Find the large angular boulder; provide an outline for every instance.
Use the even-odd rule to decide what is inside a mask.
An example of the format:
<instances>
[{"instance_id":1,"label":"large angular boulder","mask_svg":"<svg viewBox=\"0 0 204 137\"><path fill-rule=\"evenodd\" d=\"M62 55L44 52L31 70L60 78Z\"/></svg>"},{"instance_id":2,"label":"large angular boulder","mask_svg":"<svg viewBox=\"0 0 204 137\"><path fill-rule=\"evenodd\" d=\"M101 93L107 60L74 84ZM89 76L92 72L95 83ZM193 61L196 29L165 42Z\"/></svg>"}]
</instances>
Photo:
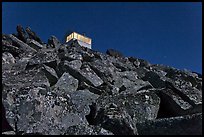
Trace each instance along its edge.
<instances>
[{"instance_id":1,"label":"large angular boulder","mask_svg":"<svg viewBox=\"0 0 204 137\"><path fill-rule=\"evenodd\" d=\"M48 45L53 48L59 48L59 47L61 44L59 40L54 36L51 36L48 40Z\"/></svg>"},{"instance_id":2,"label":"large angular boulder","mask_svg":"<svg viewBox=\"0 0 204 137\"><path fill-rule=\"evenodd\" d=\"M122 53L119 52L119 51L112 49L108 49L106 52L108 55L116 57L122 57L123 56Z\"/></svg>"},{"instance_id":3,"label":"large angular boulder","mask_svg":"<svg viewBox=\"0 0 204 137\"><path fill-rule=\"evenodd\" d=\"M26 27L26 31L30 39L34 39L35 40L41 44L42 44L42 41L41 40L34 31L32 31L30 27Z\"/></svg>"},{"instance_id":4,"label":"large angular boulder","mask_svg":"<svg viewBox=\"0 0 204 137\"><path fill-rule=\"evenodd\" d=\"M76 91L78 87L78 80L71 76L69 73L65 72L59 79L55 85L54 84L53 91L54 93L62 95L60 94L68 94L70 92Z\"/></svg>"},{"instance_id":5,"label":"large angular boulder","mask_svg":"<svg viewBox=\"0 0 204 137\"><path fill-rule=\"evenodd\" d=\"M100 116L105 114L103 114L104 112L102 111L108 111L112 109L109 107L117 108L117 111L125 111L124 113L128 112L127 113L131 118L135 122L142 122L146 120L149 120L156 119L159 108L160 103L160 99L159 98L155 93L151 92L142 92L144 93L132 94L122 94L114 96L102 96L102 95L96 100L96 104L92 104L91 109L92 107L92 110L89 117L89 122L90 120L92 124L98 124L102 122L97 119L103 116ZM123 112L117 112L115 117L115 113L111 114L113 115L112 117L117 119L117 115ZM122 109L123 110L118 110L118 108Z\"/></svg>"},{"instance_id":6,"label":"large angular boulder","mask_svg":"<svg viewBox=\"0 0 204 137\"><path fill-rule=\"evenodd\" d=\"M22 40L25 44L26 43L28 38L28 36L25 31L21 25L17 25L16 29L17 31L17 35L18 39Z\"/></svg>"},{"instance_id":7,"label":"large angular boulder","mask_svg":"<svg viewBox=\"0 0 204 137\"><path fill-rule=\"evenodd\" d=\"M202 135L202 114L200 113L196 114L190 115L175 117L161 119L157 119L152 121L147 121L143 123L137 123L137 127L139 135Z\"/></svg>"}]
</instances>

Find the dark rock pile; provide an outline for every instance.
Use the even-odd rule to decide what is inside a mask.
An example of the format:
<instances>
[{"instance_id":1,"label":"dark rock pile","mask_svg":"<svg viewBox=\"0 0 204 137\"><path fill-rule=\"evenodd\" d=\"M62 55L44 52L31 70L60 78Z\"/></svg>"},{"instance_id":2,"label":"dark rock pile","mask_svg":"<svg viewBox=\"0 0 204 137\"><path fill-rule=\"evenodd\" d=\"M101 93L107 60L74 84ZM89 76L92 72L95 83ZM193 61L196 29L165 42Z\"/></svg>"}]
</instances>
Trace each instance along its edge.
<instances>
[{"instance_id":1,"label":"dark rock pile","mask_svg":"<svg viewBox=\"0 0 204 137\"><path fill-rule=\"evenodd\" d=\"M133 135L156 134L154 135L167 134L185 135L192 134L202 134L202 78L196 73L188 71L176 69L172 67L161 65L154 65L144 60L131 57L125 57L120 53L114 50L108 50L107 55L81 46L76 42L70 46L59 42L57 38L53 36L45 43L28 27L24 30L20 24L17 28L17 34L2 35L2 114L2 129L2 133L6 135L6 131L12 131L16 134L71 135Z\"/></svg>"}]
</instances>

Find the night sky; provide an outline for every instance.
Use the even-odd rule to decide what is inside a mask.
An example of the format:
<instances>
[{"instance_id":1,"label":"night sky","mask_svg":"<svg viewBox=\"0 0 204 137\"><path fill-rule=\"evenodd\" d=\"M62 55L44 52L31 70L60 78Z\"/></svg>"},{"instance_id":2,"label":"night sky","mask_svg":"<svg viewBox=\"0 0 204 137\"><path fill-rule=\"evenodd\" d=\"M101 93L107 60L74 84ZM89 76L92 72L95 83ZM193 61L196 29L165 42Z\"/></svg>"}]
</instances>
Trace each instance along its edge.
<instances>
[{"instance_id":1,"label":"night sky","mask_svg":"<svg viewBox=\"0 0 204 137\"><path fill-rule=\"evenodd\" d=\"M202 2L162 2L119 2L109 3L101 2L94 3L84 2L86 3L78 2L74 3L68 2L65 3L61 2L29 2L25 3L17 2L2 2L2 31L7 34L16 33L16 26L20 24L24 27L30 26L45 43L52 34L62 41L66 31L72 30L84 34L92 39L92 49L105 53L107 49L112 48L120 51L126 56L131 56L147 60L152 64L162 64L174 67L180 69L185 69L197 72L202 73Z\"/></svg>"}]
</instances>

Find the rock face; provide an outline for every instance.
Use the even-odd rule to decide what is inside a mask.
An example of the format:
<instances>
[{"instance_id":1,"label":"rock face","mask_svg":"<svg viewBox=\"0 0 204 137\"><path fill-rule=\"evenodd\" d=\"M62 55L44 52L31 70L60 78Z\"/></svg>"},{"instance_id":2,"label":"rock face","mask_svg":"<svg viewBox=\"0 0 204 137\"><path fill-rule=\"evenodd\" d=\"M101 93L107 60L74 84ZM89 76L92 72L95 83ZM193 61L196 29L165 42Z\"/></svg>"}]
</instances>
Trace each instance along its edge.
<instances>
[{"instance_id":1,"label":"rock face","mask_svg":"<svg viewBox=\"0 0 204 137\"><path fill-rule=\"evenodd\" d=\"M145 60L132 57L126 57L116 50L110 49L105 54L80 46L77 42L70 45L61 42L54 36L49 37L47 44L43 42L37 34L28 27L24 30L23 26L17 25L17 35L7 34L2 34L2 106L2 134L32 135L97 135L160 135L164 134L173 135L187 135L202 134L202 76L194 72L184 70L180 70L167 66L155 64L151 64Z\"/></svg>"}]
</instances>

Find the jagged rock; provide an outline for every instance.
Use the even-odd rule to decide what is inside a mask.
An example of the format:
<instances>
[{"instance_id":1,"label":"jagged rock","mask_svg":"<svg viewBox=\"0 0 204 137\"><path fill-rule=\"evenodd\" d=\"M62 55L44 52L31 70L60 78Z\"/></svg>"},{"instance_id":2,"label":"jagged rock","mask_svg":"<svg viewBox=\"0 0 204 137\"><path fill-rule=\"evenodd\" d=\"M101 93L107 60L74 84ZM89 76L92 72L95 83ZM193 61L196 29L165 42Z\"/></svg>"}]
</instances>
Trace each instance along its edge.
<instances>
[{"instance_id":1,"label":"jagged rock","mask_svg":"<svg viewBox=\"0 0 204 137\"><path fill-rule=\"evenodd\" d=\"M40 49L44 48L43 45L42 45L38 42L32 39L27 39L27 44L34 49L38 51Z\"/></svg>"},{"instance_id":2,"label":"jagged rock","mask_svg":"<svg viewBox=\"0 0 204 137\"><path fill-rule=\"evenodd\" d=\"M15 135L17 134L13 131L5 131L7 132L2 132L2 135Z\"/></svg>"},{"instance_id":3,"label":"jagged rock","mask_svg":"<svg viewBox=\"0 0 204 137\"><path fill-rule=\"evenodd\" d=\"M149 69L151 65L148 61L142 59L138 59L140 63L139 67L140 65L140 67L144 67Z\"/></svg>"},{"instance_id":4,"label":"jagged rock","mask_svg":"<svg viewBox=\"0 0 204 137\"><path fill-rule=\"evenodd\" d=\"M202 134L201 127L202 113L202 75L188 70L180 70L169 66L154 64L142 59L131 57L125 57L120 53L114 50L109 50L104 54L82 46L76 41L70 44L66 43L62 44L53 35L48 41L48 43L43 43L37 35L27 27L25 32L21 26L17 26L17 34L2 35L2 48L3 52L2 61L2 104L5 108L5 113L4 122L7 121L7 126L2 126L3 131L14 131L16 135L108 135L115 134L113 135L172 134Z\"/></svg>"},{"instance_id":5,"label":"jagged rock","mask_svg":"<svg viewBox=\"0 0 204 137\"><path fill-rule=\"evenodd\" d=\"M145 74L145 75L142 79L142 80L147 81L149 81L152 85L154 88L164 88L165 86L165 81L161 79L159 75L157 73L150 71L146 73Z\"/></svg>"},{"instance_id":6,"label":"jagged rock","mask_svg":"<svg viewBox=\"0 0 204 137\"><path fill-rule=\"evenodd\" d=\"M126 71L122 72L116 72L115 76L112 78L114 79L113 84L116 88L119 88L119 92L137 92L139 90L153 88L151 84L147 81L144 81L140 79L138 79L137 74L136 72L132 71Z\"/></svg>"},{"instance_id":7,"label":"jagged rock","mask_svg":"<svg viewBox=\"0 0 204 137\"><path fill-rule=\"evenodd\" d=\"M89 82L88 83L96 87L101 85L103 82L100 78L101 77L98 77L96 73L88 66L86 66L86 67L81 69L80 74L85 78L83 79L87 79L85 80Z\"/></svg>"},{"instance_id":8,"label":"jagged rock","mask_svg":"<svg viewBox=\"0 0 204 137\"><path fill-rule=\"evenodd\" d=\"M10 65L10 70L13 71L25 71L27 65L30 58L26 58L25 57L21 58L17 60L16 61L14 64Z\"/></svg>"},{"instance_id":9,"label":"jagged rock","mask_svg":"<svg viewBox=\"0 0 204 137\"><path fill-rule=\"evenodd\" d=\"M21 126L17 126L16 128L17 116L18 109L15 107L24 107L19 104L20 96L24 97L26 94L30 94L27 99L29 100L29 98L33 96L32 92L35 86L36 87L48 87L50 86L48 81L41 71L39 73L39 70L33 70L31 71L16 72L8 73L8 74L3 76L2 82L4 86L2 93L3 104L4 104L6 111L6 117L9 123L13 129L20 128L21 128ZM24 120L20 118L18 118L21 120Z\"/></svg>"},{"instance_id":10,"label":"jagged rock","mask_svg":"<svg viewBox=\"0 0 204 137\"><path fill-rule=\"evenodd\" d=\"M50 67L55 68L57 65L59 59L56 52L54 51L56 50L50 49L52 50L46 49L38 51L38 53L37 53L29 60L29 64L27 65L31 66L34 65L45 64Z\"/></svg>"},{"instance_id":11,"label":"jagged rock","mask_svg":"<svg viewBox=\"0 0 204 137\"><path fill-rule=\"evenodd\" d=\"M188 102L194 106L197 105L202 105L202 91L199 90L194 87L192 87L188 85L183 85L183 87L182 88L178 88L175 84L170 82L166 82L167 86L167 87L171 88L171 89L182 97L186 99Z\"/></svg>"},{"instance_id":12,"label":"jagged rock","mask_svg":"<svg viewBox=\"0 0 204 137\"><path fill-rule=\"evenodd\" d=\"M55 36L51 36L48 40L48 45L49 45L53 48L58 48L59 47L61 43L60 42Z\"/></svg>"},{"instance_id":13,"label":"jagged rock","mask_svg":"<svg viewBox=\"0 0 204 137\"><path fill-rule=\"evenodd\" d=\"M81 70L76 70L72 68L72 65L71 68L68 64L68 67L66 64L65 71L67 71L73 76L78 79L80 80L78 81L83 81L91 85L96 87L101 85L103 82L93 70L87 65L80 69Z\"/></svg>"},{"instance_id":14,"label":"jagged rock","mask_svg":"<svg viewBox=\"0 0 204 137\"><path fill-rule=\"evenodd\" d=\"M80 117L78 113L73 112L69 107L72 105L68 103L70 102L65 100L68 100L62 96L56 96L55 94L51 93L47 90L40 87L37 88L21 89L21 93L23 91L24 94L20 93L18 93L17 111L18 119L16 123L18 132L21 131L25 133L40 133L45 135L49 135L64 134L66 130L69 126L77 125L84 122L83 121L81 117Z\"/></svg>"},{"instance_id":15,"label":"jagged rock","mask_svg":"<svg viewBox=\"0 0 204 137\"><path fill-rule=\"evenodd\" d=\"M112 49L108 49L106 52L108 55L116 57L123 57L122 53L119 52L119 51Z\"/></svg>"},{"instance_id":16,"label":"jagged rock","mask_svg":"<svg viewBox=\"0 0 204 137\"><path fill-rule=\"evenodd\" d=\"M89 67L90 66L93 71L94 69L94 71L102 80L106 82L109 81L107 82L111 82L113 81L113 77L115 73L115 69L114 65L110 62L100 61L101 60L96 60L96 61L89 63Z\"/></svg>"},{"instance_id":17,"label":"jagged rock","mask_svg":"<svg viewBox=\"0 0 204 137\"><path fill-rule=\"evenodd\" d=\"M139 135L202 135L202 113L198 113L198 114L189 115L176 117L160 119L158 119L151 121L147 121L143 123L137 123L137 127Z\"/></svg>"},{"instance_id":18,"label":"jagged rock","mask_svg":"<svg viewBox=\"0 0 204 137\"><path fill-rule=\"evenodd\" d=\"M160 90L159 93L161 100L160 110L159 113L158 117L168 117L179 116L183 115L196 113L198 112L202 112L202 110L200 106L195 106L188 101L185 97L181 96L180 96L175 92L171 89L162 89L164 90ZM169 107L166 107L167 106Z\"/></svg>"},{"instance_id":19,"label":"jagged rock","mask_svg":"<svg viewBox=\"0 0 204 137\"><path fill-rule=\"evenodd\" d=\"M80 53L76 52L69 52L66 50L60 53L58 54L60 55L58 55L61 60L66 60L70 61L75 60L81 60L82 62L83 58L82 55Z\"/></svg>"},{"instance_id":20,"label":"jagged rock","mask_svg":"<svg viewBox=\"0 0 204 137\"><path fill-rule=\"evenodd\" d=\"M74 60L69 62L65 60L64 65L67 66L71 67L71 68L76 70L80 70L81 66L82 66L82 62L79 60Z\"/></svg>"},{"instance_id":21,"label":"jagged rock","mask_svg":"<svg viewBox=\"0 0 204 137\"><path fill-rule=\"evenodd\" d=\"M45 65L43 65L43 70L45 74L49 81L51 87L52 85L53 87L54 83L55 85L58 79L58 77L54 69L49 67Z\"/></svg>"},{"instance_id":22,"label":"jagged rock","mask_svg":"<svg viewBox=\"0 0 204 137\"><path fill-rule=\"evenodd\" d=\"M26 53L34 53L38 52L34 49L30 47L30 46L18 39L14 36L10 34L11 35L8 35L10 39L11 39L13 43L23 51Z\"/></svg>"},{"instance_id":23,"label":"jagged rock","mask_svg":"<svg viewBox=\"0 0 204 137\"><path fill-rule=\"evenodd\" d=\"M125 111L122 109L121 109L116 105L112 103L110 104L106 104L104 108L100 108L97 113L96 115L96 119L94 124L99 124L100 122L101 127L102 127L107 130L111 131L114 135L137 135L137 130L135 124L132 119L130 115Z\"/></svg>"},{"instance_id":24,"label":"jagged rock","mask_svg":"<svg viewBox=\"0 0 204 137\"><path fill-rule=\"evenodd\" d=\"M26 31L30 39L34 39L35 40L41 44L42 44L42 42L40 38L38 37L34 31L32 31L30 27L26 27Z\"/></svg>"},{"instance_id":25,"label":"jagged rock","mask_svg":"<svg viewBox=\"0 0 204 137\"><path fill-rule=\"evenodd\" d=\"M40 69L33 69L35 70L19 71L12 71L9 73L3 73L2 78L2 83L6 84L4 85L15 87L16 89L20 89L19 88L33 85L38 86L43 85L50 86L50 85L47 78Z\"/></svg>"},{"instance_id":26,"label":"jagged rock","mask_svg":"<svg viewBox=\"0 0 204 137\"><path fill-rule=\"evenodd\" d=\"M8 52L4 52L2 55L2 63L4 64L8 64L15 63L15 59L12 54Z\"/></svg>"},{"instance_id":27,"label":"jagged rock","mask_svg":"<svg viewBox=\"0 0 204 137\"><path fill-rule=\"evenodd\" d=\"M137 68L141 67L140 66L140 62L139 59L133 57L129 57L128 60L133 63L133 65Z\"/></svg>"},{"instance_id":28,"label":"jagged rock","mask_svg":"<svg viewBox=\"0 0 204 137\"><path fill-rule=\"evenodd\" d=\"M18 34L17 35L18 39L22 40L25 44L27 41L28 37L25 31L21 25L17 25L16 29Z\"/></svg>"},{"instance_id":29,"label":"jagged rock","mask_svg":"<svg viewBox=\"0 0 204 137\"><path fill-rule=\"evenodd\" d=\"M19 57L22 52L22 50L21 50L17 47L12 45L12 41L10 37L8 35L2 34L2 52L7 52L11 53L14 57Z\"/></svg>"},{"instance_id":30,"label":"jagged rock","mask_svg":"<svg viewBox=\"0 0 204 137\"><path fill-rule=\"evenodd\" d=\"M79 90L72 92L69 94L72 102L73 106L75 106L76 110L76 112L80 113L81 117L82 117L89 114L90 112L89 105L90 105L95 102L95 100L100 96L98 95L93 93L86 89L82 90Z\"/></svg>"},{"instance_id":31,"label":"jagged rock","mask_svg":"<svg viewBox=\"0 0 204 137\"><path fill-rule=\"evenodd\" d=\"M66 135L114 135L113 133L98 126L94 126L90 125L91 126L85 125L75 125L77 126L72 126L67 129Z\"/></svg>"},{"instance_id":32,"label":"jagged rock","mask_svg":"<svg viewBox=\"0 0 204 137\"><path fill-rule=\"evenodd\" d=\"M106 92L106 91L95 87L90 85L83 81L82 80L79 84L78 89L87 89L93 93L96 94L100 95Z\"/></svg>"},{"instance_id":33,"label":"jagged rock","mask_svg":"<svg viewBox=\"0 0 204 137\"><path fill-rule=\"evenodd\" d=\"M65 72L59 79L55 85L54 86L54 91L52 91L60 95L62 94L66 94L70 92L76 91L76 90L78 87L78 80L71 76L69 73Z\"/></svg>"},{"instance_id":34,"label":"jagged rock","mask_svg":"<svg viewBox=\"0 0 204 137\"><path fill-rule=\"evenodd\" d=\"M134 120L134 122L142 122L146 120L149 120L156 119L157 115L159 109L160 101L159 97L155 94L150 92L143 92L145 93L133 94L122 94L115 96L110 97L104 96L100 96L99 99L96 100L96 102L95 106L92 106L92 110L90 114L93 117L91 118L90 118L93 124L101 124L102 121L99 121L98 119L106 116L100 116L105 114L102 113L102 111L108 111L112 109L110 107L106 108L106 106L113 106L110 104L114 104L115 107L123 110L129 114L132 120ZM116 119L119 112L115 114L114 113L112 114ZM115 134L116 133L109 129L111 131Z\"/></svg>"}]
</instances>

